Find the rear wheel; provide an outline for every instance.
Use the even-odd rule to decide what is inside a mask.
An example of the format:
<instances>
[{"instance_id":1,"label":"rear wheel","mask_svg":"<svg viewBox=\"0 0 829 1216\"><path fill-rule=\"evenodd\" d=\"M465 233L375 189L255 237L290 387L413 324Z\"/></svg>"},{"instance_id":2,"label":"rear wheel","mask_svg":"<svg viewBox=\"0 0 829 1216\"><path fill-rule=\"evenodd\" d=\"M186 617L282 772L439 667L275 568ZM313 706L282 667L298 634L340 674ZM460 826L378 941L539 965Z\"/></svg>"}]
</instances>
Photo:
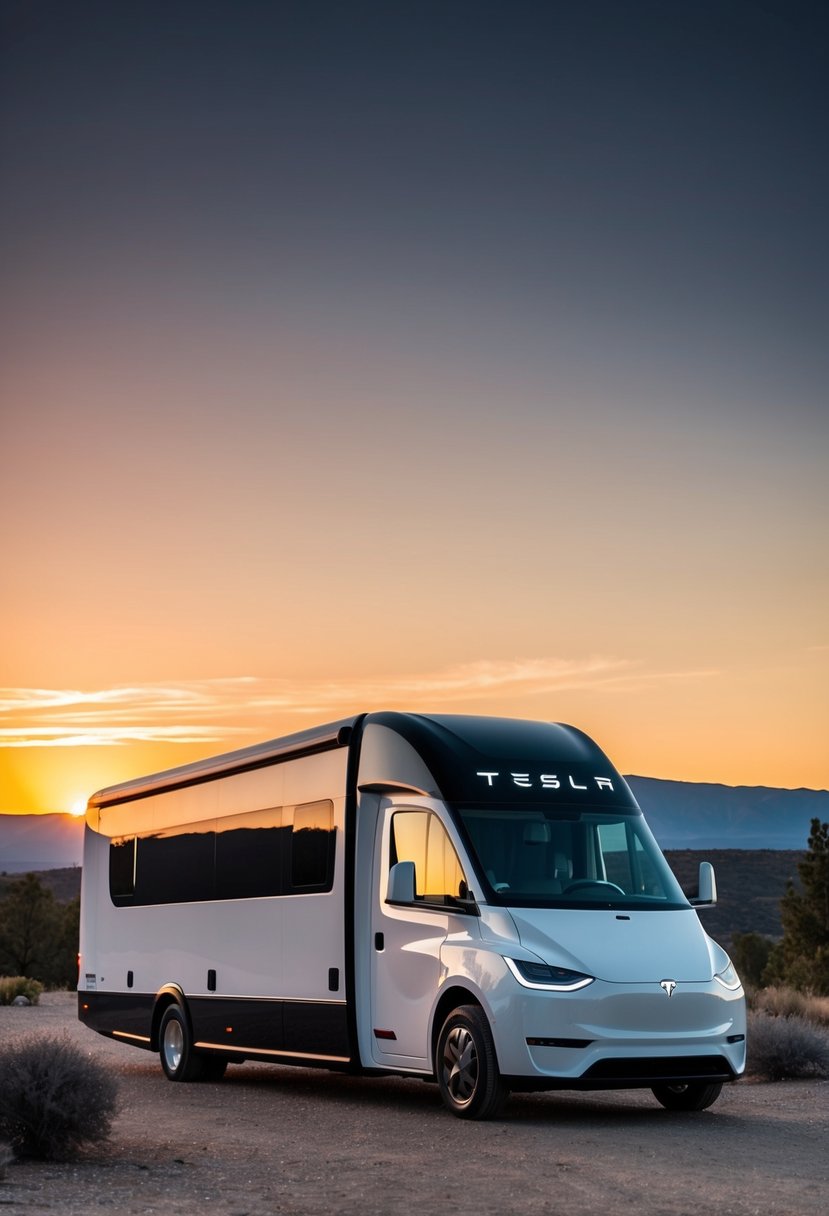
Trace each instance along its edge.
<instances>
[{"instance_id":1,"label":"rear wheel","mask_svg":"<svg viewBox=\"0 0 829 1216\"><path fill-rule=\"evenodd\" d=\"M170 1004L162 1016L159 1032L159 1051L162 1067L169 1080L176 1081L193 1081L203 1077L208 1057L199 1055L193 1050L191 1034L187 1018L183 1010L177 1004Z\"/></svg>"},{"instance_id":2,"label":"rear wheel","mask_svg":"<svg viewBox=\"0 0 829 1216\"><path fill-rule=\"evenodd\" d=\"M206 1082L217 1082L222 1080L225 1074L228 1064L228 1060L224 1057L216 1055L205 1055L201 1057L201 1074L200 1079Z\"/></svg>"},{"instance_id":3,"label":"rear wheel","mask_svg":"<svg viewBox=\"0 0 829 1216\"><path fill-rule=\"evenodd\" d=\"M722 1089L722 1083L690 1082L682 1084L669 1084L654 1086L652 1091L657 1100L667 1109L682 1111L701 1111L711 1106L718 1098Z\"/></svg>"},{"instance_id":4,"label":"rear wheel","mask_svg":"<svg viewBox=\"0 0 829 1216\"><path fill-rule=\"evenodd\" d=\"M481 1120L494 1117L501 1108L509 1093L501 1078L491 1031L485 1015L479 1006L460 1006L447 1017L438 1038L436 1056L436 1073L443 1102L451 1112L461 1118Z\"/></svg>"}]
</instances>

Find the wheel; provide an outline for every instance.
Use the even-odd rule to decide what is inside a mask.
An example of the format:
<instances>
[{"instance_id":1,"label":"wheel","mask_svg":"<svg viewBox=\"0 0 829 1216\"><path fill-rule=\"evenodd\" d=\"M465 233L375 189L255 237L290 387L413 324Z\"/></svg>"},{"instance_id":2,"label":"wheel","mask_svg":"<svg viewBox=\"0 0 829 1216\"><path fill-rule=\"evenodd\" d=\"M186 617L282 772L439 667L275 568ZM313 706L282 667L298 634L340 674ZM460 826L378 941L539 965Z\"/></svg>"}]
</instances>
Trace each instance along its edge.
<instances>
[{"instance_id":1,"label":"wheel","mask_svg":"<svg viewBox=\"0 0 829 1216\"><path fill-rule=\"evenodd\" d=\"M479 1006L470 1005L456 1008L447 1018L438 1037L436 1055L436 1073L442 1099L449 1110L458 1117L478 1120L491 1118L497 1114L508 1095L508 1090L501 1079L491 1031L485 1015Z\"/></svg>"},{"instance_id":2,"label":"wheel","mask_svg":"<svg viewBox=\"0 0 829 1216\"><path fill-rule=\"evenodd\" d=\"M170 1004L163 1014L159 1030L159 1050L162 1067L169 1080L176 1081L193 1081L203 1076L206 1057L198 1055L193 1049L191 1034L185 1013L177 1004Z\"/></svg>"},{"instance_id":3,"label":"wheel","mask_svg":"<svg viewBox=\"0 0 829 1216\"><path fill-rule=\"evenodd\" d=\"M711 1106L718 1098L722 1089L722 1083L708 1083L700 1081L676 1084L665 1084L652 1087L652 1091L657 1100L667 1109L683 1111L701 1111Z\"/></svg>"}]
</instances>

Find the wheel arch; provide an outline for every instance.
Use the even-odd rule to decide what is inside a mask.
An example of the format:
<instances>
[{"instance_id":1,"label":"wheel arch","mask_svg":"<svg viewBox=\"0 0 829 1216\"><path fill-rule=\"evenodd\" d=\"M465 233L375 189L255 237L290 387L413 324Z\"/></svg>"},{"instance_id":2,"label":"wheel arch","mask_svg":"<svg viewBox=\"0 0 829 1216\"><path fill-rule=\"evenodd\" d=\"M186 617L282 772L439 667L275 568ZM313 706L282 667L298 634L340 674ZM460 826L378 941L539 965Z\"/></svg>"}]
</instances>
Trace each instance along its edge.
<instances>
[{"instance_id":1,"label":"wheel arch","mask_svg":"<svg viewBox=\"0 0 829 1216\"><path fill-rule=\"evenodd\" d=\"M430 1061L436 1071L436 1053L438 1037L445 1021L451 1011L456 1008L463 1005L476 1005L482 1008L489 1019L490 1015L480 998L470 989L455 983L441 993L433 1012L430 1039Z\"/></svg>"},{"instance_id":2,"label":"wheel arch","mask_svg":"<svg viewBox=\"0 0 829 1216\"><path fill-rule=\"evenodd\" d=\"M151 1026L151 1049L157 1052L160 1048L159 1034L161 1022L165 1012L169 1006L174 1004L179 1006L187 1022L188 1028L192 1035L192 1025L185 995L179 985L171 983L162 987L157 994L153 1011Z\"/></svg>"}]
</instances>

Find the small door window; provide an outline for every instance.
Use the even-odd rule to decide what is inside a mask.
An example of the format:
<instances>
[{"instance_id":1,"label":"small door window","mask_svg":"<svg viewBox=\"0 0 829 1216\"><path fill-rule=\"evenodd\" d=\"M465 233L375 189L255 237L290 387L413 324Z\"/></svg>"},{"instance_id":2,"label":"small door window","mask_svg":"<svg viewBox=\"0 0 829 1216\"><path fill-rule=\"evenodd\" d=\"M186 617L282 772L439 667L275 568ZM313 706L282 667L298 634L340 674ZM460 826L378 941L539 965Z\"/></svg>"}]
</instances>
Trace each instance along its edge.
<instances>
[{"instance_id":1,"label":"small door window","mask_svg":"<svg viewBox=\"0 0 829 1216\"><path fill-rule=\"evenodd\" d=\"M325 800L295 807L293 818L291 853L291 885L294 891L322 891L331 889L333 879L335 832L333 824L333 802Z\"/></svg>"},{"instance_id":2,"label":"small door window","mask_svg":"<svg viewBox=\"0 0 829 1216\"><path fill-rule=\"evenodd\" d=\"M396 812L392 821L391 864L401 861L414 861L416 898L432 903L453 902L460 894L464 876L461 865L451 841L443 825L436 815L422 811Z\"/></svg>"}]
</instances>

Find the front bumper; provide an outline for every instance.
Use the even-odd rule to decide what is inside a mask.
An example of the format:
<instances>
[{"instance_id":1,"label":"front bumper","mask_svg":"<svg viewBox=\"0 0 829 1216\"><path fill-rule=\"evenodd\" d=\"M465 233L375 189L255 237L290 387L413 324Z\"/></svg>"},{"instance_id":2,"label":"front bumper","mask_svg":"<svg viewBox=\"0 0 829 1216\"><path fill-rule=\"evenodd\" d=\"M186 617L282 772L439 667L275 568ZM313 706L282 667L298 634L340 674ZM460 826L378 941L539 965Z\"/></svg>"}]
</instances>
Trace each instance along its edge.
<instances>
[{"instance_id":1,"label":"front bumper","mask_svg":"<svg viewBox=\"0 0 829 1216\"><path fill-rule=\"evenodd\" d=\"M512 1034L497 1015L494 1032L501 1074L509 1077L535 1083L527 1087L598 1088L630 1087L704 1079L711 1081L734 1080L745 1071L746 1035L745 1003L742 988L731 992L718 983L678 983L669 997L659 983L622 985L597 980L588 987L572 993L542 992L525 989L511 994Z\"/></svg>"}]
</instances>

